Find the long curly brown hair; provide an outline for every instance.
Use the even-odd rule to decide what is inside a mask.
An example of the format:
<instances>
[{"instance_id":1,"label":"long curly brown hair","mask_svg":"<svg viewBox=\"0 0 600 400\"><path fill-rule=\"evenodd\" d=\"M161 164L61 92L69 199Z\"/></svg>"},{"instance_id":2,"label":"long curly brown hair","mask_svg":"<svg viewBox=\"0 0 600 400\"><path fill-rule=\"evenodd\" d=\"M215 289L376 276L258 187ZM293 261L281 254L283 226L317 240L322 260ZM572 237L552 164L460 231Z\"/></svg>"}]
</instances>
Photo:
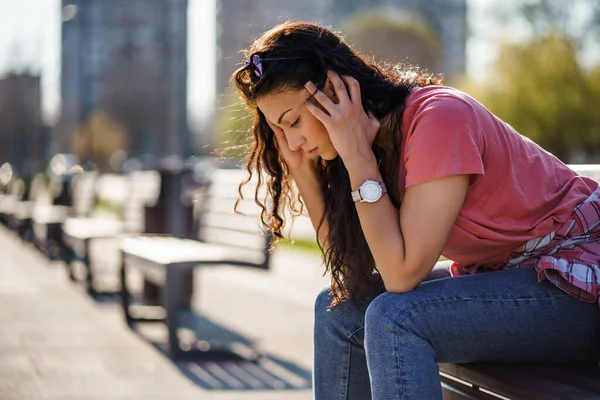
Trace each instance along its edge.
<instances>
[{"instance_id":1,"label":"long curly brown hair","mask_svg":"<svg viewBox=\"0 0 600 400\"><path fill-rule=\"evenodd\" d=\"M258 187L255 193L255 200L262 209L262 221L276 238L283 238L282 231L286 223L285 215L297 216L301 213L303 206L301 198L294 190L291 177L278 148L274 133L256 104L257 99L268 94L286 90L299 91L309 79L323 90L328 70L354 77L360 84L363 108L381 121L381 128L372 146L383 178L388 187L391 200L396 208L400 209L400 200L397 188L400 147L400 128L405 100L414 87L442 84L443 79L408 65L390 65L372 62L345 43L341 35L322 26L303 22L285 22L264 33L243 54L247 61L257 54L262 61L262 73L259 78L256 66L251 63L241 67L231 76L234 83L254 118L253 135L246 166L250 177L240 185L240 199L242 186L249 182L255 172L258 176ZM327 249L320 246L326 266L332 276L333 307L348 297L360 302L369 301L381 288L382 282L362 231L354 203L350 197L351 187L349 177L341 158L331 160L317 165L325 207L323 218L328 224ZM260 194L262 185L266 185L266 196Z\"/></svg>"}]
</instances>

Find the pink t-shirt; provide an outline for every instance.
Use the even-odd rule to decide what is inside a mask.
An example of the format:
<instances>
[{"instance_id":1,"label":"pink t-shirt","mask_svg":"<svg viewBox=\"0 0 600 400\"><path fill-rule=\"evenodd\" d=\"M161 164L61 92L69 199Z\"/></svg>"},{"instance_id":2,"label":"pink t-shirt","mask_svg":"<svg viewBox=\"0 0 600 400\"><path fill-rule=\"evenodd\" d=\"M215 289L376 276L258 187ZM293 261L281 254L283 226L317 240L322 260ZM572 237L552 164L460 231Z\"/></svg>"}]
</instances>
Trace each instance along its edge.
<instances>
[{"instance_id":1,"label":"pink t-shirt","mask_svg":"<svg viewBox=\"0 0 600 400\"><path fill-rule=\"evenodd\" d=\"M405 188L454 174L471 174L472 178L465 200L442 254L446 257L464 265L492 265L507 260L515 248L527 241L548 234L567 220L576 205L585 200L599 185L589 178L579 176L559 160L494 115L478 102L463 92L449 87L431 86L415 89L406 100L402 126L402 158L399 173L401 199Z\"/></svg>"}]
</instances>

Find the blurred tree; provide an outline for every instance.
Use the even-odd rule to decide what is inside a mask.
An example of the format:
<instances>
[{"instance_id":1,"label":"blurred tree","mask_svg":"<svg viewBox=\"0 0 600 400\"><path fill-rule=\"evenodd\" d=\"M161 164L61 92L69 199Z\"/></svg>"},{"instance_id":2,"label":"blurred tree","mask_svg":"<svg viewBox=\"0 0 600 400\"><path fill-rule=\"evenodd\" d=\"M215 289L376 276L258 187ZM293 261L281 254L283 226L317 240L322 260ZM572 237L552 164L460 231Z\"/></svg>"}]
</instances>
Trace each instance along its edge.
<instances>
[{"instance_id":1,"label":"blurred tree","mask_svg":"<svg viewBox=\"0 0 600 400\"><path fill-rule=\"evenodd\" d=\"M520 45L506 45L501 51L495 65L494 78L483 84L472 83L465 85L464 90L471 93L502 119L510 124L523 135L527 136L564 161L569 162L574 155L583 153L593 155L600 144L600 119L597 115L598 100L600 99L600 73L598 69L591 73L583 69L578 62L576 48L565 35L554 34L543 38L537 38L528 43Z\"/></svg>"},{"instance_id":2,"label":"blurred tree","mask_svg":"<svg viewBox=\"0 0 600 400\"><path fill-rule=\"evenodd\" d=\"M519 4L519 10L521 14L532 28L532 32L535 37L544 37L552 33L559 32L564 32L575 46L580 49L587 43L600 38L600 1L596 0L530 0Z\"/></svg>"},{"instance_id":3,"label":"blurred tree","mask_svg":"<svg viewBox=\"0 0 600 400\"><path fill-rule=\"evenodd\" d=\"M112 119L107 113L100 111L95 111L77 131L72 140L72 150L80 159L92 161L100 171L106 172L112 170L110 163L112 156L117 152L121 151L126 146L127 134L126 128Z\"/></svg>"},{"instance_id":4,"label":"blurred tree","mask_svg":"<svg viewBox=\"0 0 600 400\"><path fill-rule=\"evenodd\" d=\"M435 31L430 28L425 21L417 17L408 19L406 16L381 10L381 11L360 12L350 17L346 20L342 29L348 41L353 44L354 48L364 54L372 55L376 60L396 64L402 62L406 62L434 72L440 71L441 55L441 46L440 41Z\"/></svg>"},{"instance_id":5,"label":"blurred tree","mask_svg":"<svg viewBox=\"0 0 600 400\"><path fill-rule=\"evenodd\" d=\"M217 113L216 130L217 143L214 144L218 154L222 157L237 163L242 161L248 155L248 146L252 141L252 131L253 117L235 93L228 93L223 95L220 102L221 104Z\"/></svg>"}]
</instances>

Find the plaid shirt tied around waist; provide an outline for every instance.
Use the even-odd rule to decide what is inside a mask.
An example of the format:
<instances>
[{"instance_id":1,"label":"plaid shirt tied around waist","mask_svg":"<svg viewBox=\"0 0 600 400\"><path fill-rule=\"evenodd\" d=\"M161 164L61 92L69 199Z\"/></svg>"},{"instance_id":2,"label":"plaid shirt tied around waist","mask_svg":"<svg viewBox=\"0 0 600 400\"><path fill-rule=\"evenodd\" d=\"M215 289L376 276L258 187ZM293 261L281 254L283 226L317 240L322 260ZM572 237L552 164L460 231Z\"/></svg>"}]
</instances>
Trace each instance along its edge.
<instances>
[{"instance_id":1,"label":"plaid shirt tied around waist","mask_svg":"<svg viewBox=\"0 0 600 400\"><path fill-rule=\"evenodd\" d=\"M562 290L583 301L600 303L599 299L600 283L600 187L575 208L568 220L556 230L542 237L530 240L519 247L507 261L491 266L462 265L455 262L451 268L453 276L480 272L513 268L536 268L539 283L546 279Z\"/></svg>"}]
</instances>

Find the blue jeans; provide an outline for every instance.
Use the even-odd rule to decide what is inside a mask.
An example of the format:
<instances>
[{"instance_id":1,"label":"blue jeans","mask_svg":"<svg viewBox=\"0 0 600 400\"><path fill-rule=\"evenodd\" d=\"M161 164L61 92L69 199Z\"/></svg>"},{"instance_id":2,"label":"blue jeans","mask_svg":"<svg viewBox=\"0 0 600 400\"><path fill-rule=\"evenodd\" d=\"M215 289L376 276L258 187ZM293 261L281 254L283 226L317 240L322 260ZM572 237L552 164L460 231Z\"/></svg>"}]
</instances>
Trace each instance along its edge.
<instances>
[{"instance_id":1,"label":"blue jeans","mask_svg":"<svg viewBox=\"0 0 600 400\"><path fill-rule=\"evenodd\" d=\"M597 360L599 352L600 322L600 311L597 305L576 300L547 282L537 283L536 271L532 269L511 269L459 277L426 280L410 293L382 293L367 306L360 306L348 300L328 313L327 308L331 300L329 289L318 295L315 308L314 365L313 387L316 400L350 400L443 399L437 362L462 363L478 361L519 362L568 362Z\"/></svg>"}]
</instances>

